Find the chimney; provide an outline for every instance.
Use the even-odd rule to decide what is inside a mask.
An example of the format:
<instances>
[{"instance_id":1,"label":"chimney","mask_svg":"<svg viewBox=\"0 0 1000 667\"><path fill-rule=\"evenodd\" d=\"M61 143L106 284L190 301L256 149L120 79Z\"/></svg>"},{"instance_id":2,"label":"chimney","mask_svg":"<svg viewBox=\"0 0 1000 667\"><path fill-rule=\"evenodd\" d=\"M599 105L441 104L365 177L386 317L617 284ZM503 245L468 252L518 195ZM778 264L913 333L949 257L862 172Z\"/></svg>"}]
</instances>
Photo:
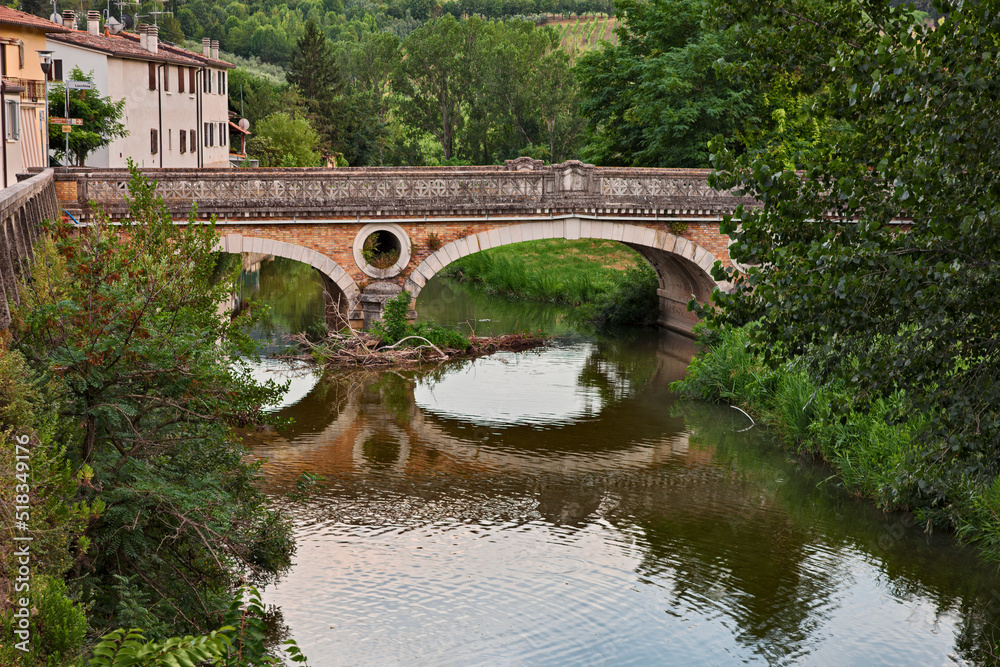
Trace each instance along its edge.
<instances>
[{"instance_id":1,"label":"chimney","mask_svg":"<svg viewBox=\"0 0 1000 667\"><path fill-rule=\"evenodd\" d=\"M97 11L87 11L87 20L88 34L96 36L100 34L99 25L101 13Z\"/></svg>"},{"instance_id":2,"label":"chimney","mask_svg":"<svg viewBox=\"0 0 1000 667\"><path fill-rule=\"evenodd\" d=\"M152 25L147 27L147 49L153 54L158 53L158 26Z\"/></svg>"},{"instance_id":3,"label":"chimney","mask_svg":"<svg viewBox=\"0 0 1000 667\"><path fill-rule=\"evenodd\" d=\"M202 41L202 55L205 57L211 57L211 38L205 37Z\"/></svg>"},{"instance_id":4,"label":"chimney","mask_svg":"<svg viewBox=\"0 0 1000 667\"><path fill-rule=\"evenodd\" d=\"M70 30L76 30L76 12L73 10L65 10L62 12L63 24L64 27Z\"/></svg>"},{"instance_id":5,"label":"chimney","mask_svg":"<svg viewBox=\"0 0 1000 667\"><path fill-rule=\"evenodd\" d=\"M211 40L211 58L218 60L219 58L219 42L216 40Z\"/></svg>"},{"instance_id":6,"label":"chimney","mask_svg":"<svg viewBox=\"0 0 1000 667\"><path fill-rule=\"evenodd\" d=\"M140 47L144 50L148 50L147 31L148 25L144 23L138 25L137 31L138 31Z\"/></svg>"}]
</instances>

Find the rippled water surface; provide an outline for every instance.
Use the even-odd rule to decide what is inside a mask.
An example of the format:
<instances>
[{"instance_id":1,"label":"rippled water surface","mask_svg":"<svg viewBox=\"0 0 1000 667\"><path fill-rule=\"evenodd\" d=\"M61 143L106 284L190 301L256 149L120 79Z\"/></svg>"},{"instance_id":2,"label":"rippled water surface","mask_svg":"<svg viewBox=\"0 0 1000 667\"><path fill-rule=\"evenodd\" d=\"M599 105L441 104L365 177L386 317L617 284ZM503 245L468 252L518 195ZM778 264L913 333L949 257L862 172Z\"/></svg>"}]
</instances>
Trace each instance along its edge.
<instances>
[{"instance_id":1,"label":"rippled water surface","mask_svg":"<svg viewBox=\"0 0 1000 667\"><path fill-rule=\"evenodd\" d=\"M298 545L295 567L264 596L275 605L313 665L624 665L699 664L932 665L989 662L1000 603L1000 579L946 535L927 535L904 516L884 514L845 495L826 470L791 456L733 409L679 403L667 386L682 375L693 348L685 339L655 332L604 340L568 333L559 310L548 310L541 324L565 332L541 351L509 354L422 371L329 375L280 412L295 423L255 444L255 453L268 459L264 469L269 491L294 516ZM469 322L469 295L433 284L420 298L438 298L438 321ZM512 306L475 301L475 319L508 328ZM305 471L326 478L302 493L295 483ZM531 326L531 314L520 313L517 324Z\"/></svg>"}]
</instances>

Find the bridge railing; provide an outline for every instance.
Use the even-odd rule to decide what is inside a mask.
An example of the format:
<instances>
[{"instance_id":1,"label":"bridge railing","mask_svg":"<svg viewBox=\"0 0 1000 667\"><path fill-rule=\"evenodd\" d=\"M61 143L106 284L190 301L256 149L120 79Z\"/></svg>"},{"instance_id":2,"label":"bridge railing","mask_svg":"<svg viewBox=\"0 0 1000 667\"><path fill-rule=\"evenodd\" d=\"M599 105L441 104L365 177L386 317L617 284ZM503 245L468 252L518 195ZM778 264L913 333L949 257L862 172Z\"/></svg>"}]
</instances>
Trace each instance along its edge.
<instances>
[{"instance_id":1,"label":"bridge railing","mask_svg":"<svg viewBox=\"0 0 1000 667\"><path fill-rule=\"evenodd\" d=\"M157 181L157 191L175 214L184 215L195 202L200 216L215 215L228 218L330 218L431 216L454 215L554 214L610 211L633 215L678 214L713 216L733 209L742 200L729 193L715 191L707 185L707 170L601 168L575 161L545 166L541 162L521 157L502 166L474 167L408 167L315 169L146 169L143 174ZM89 219L91 203L99 205L114 218L124 215L127 171L83 168L56 173L63 205Z\"/></svg>"},{"instance_id":2,"label":"bridge railing","mask_svg":"<svg viewBox=\"0 0 1000 667\"><path fill-rule=\"evenodd\" d=\"M6 329L11 321L8 302L20 303L18 281L29 277L34 245L41 233L41 222L45 219L54 219L58 212L58 208L53 178L51 170L45 170L37 175L0 190L0 329Z\"/></svg>"}]
</instances>

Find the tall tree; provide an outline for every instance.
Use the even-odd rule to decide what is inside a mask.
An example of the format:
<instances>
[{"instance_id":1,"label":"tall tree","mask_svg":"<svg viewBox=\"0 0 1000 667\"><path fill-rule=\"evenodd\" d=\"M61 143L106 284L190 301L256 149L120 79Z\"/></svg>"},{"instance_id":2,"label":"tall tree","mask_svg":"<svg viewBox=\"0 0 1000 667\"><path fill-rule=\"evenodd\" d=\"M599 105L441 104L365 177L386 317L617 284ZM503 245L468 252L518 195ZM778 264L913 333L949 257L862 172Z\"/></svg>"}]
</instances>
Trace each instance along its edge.
<instances>
[{"instance_id":1,"label":"tall tree","mask_svg":"<svg viewBox=\"0 0 1000 667\"><path fill-rule=\"evenodd\" d=\"M330 42L314 18L309 18L305 24L303 35L299 40L287 73L288 82L298 87L303 97L309 104L322 105L341 93L343 86L343 81L335 60Z\"/></svg>"},{"instance_id":2,"label":"tall tree","mask_svg":"<svg viewBox=\"0 0 1000 667\"><path fill-rule=\"evenodd\" d=\"M707 0L618 0L619 43L583 55L577 65L583 98L580 111L588 118L591 138L585 154L586 158L605 165L679 167L707 167L709 163L708 139L720 134L733 146L739 126L756 121L753 89L718 76L716 63L737 57L729 36L701 24Z\"/></svg>"},{"instance_id":3,"label":"tall tree","mask_svg":"<svg viewBox=\"0 0 1000 667\"><path fill-rule=\"evenodd\" d=\"M84 166L86 157L94 151L111 143L114 139L128 136L128 131L121 121L124 111L125 100L114 101L109 97L102 97L94 90L70 91L67 97L64 85L58 84L51 87L49 94L49 106L53 113L66 112L68 117L82 119L82 125L72 126L68 141L70 155L68 159L75 162L77 166ZM65 137L61 125L49 124L49 143L58 159L67 160L65 153ZM75 66L69 78L73 81L88 81L93 83L93 76L85 74Z\"/></svg>"},{"instance_id":4,"label":"tall tree","mask_svg":"<svg viewBox=\"0 0 1000 667\"><path fill-rule=\"evenodd\" d=\"M457 133L464 124L462 106L470 94L469 84L474 55L473 47L477 36L483 27L483 21L473 18L461 23L449 14L428 23L409 35L403 44L405 55L395 77L394 88L404 96L399 108L403 120L417 130L432 134L440 142L445 159L451 159L455 154Z\"/></svg>"},{"instance_id":5,"label":"tall tree","mask_svg":"<svg viewBox=\"0 0 1000 667\"><path fill-rule=\"evenodd\" d=\"M380 164L384 164L387 145L390 140L388 130L391 105L390 93L393 74L400 64L402 56L400 40L389 32L375 30L373 24L370 29L364 30L356 40L340 40L337 44L337 56L353 94L353 107L359 111L358 119L367 119L374 144L372 157Z\"/></svg>"},{"instance_id":6,"label":"tall tree","mask_svg":"<svg viewBox=\"0 0 1000 667\"><path fill-rule=\"evenodd\" d=\"M1000 161L1000 82L995 65L1000 43L1000 18L992 1L966 0L959 6L940 5L948 18L932 29L917 23L908 11L878 2L783 0L772 5L773 33L743 33L761 59L760 68L777 69L794 57L820 74L827 89L820 100L842 122L796 156L797 172L770 150L738 156L716 145L720 186L740 188L759 199L761 207L741 209L724 226L734 240L729 254L749 267L745 273L730 275L738 290L718 297L717 323L758 321L753 342L760 350L802 355L820 377L849 387L862 408L869 399L897 392L904 407L890 419L913 419L919 428L911 459L901 471L895 501L934 507L945 520L976 490L990 489L1000 469L1000 341L995 314L1000 281ZM736 17L760 11L746 0L723 0ZM996 516L996 506L981 510Z\"/></svg>"}]
</instances>

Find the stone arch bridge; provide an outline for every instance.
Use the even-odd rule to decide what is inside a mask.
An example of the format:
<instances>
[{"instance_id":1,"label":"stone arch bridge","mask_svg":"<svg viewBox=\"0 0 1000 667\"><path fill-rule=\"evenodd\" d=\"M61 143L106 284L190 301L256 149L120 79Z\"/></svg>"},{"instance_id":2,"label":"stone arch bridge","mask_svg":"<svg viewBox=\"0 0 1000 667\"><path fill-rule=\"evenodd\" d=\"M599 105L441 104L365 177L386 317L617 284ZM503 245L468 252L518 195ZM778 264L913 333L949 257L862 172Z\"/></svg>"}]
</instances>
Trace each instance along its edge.
<instances>
[{"instance_id":1,"label":"stone arch bridge","mask_svg":"<svg viewBox=\"0 0 1000 667\"><path fill-rule=\"evenodd\" d=\"M707 170L604 168L573 161L551 166L523 157L501 166L423 168L147 170L177 223L184 224L194 203L199 221L215 217L222 251L288 257L314 266L324 280L330 323L361 327L377 318L386 299L406 288L415 299L429 279L460 257L494 247L531 240L592 238L616 240L637 250L653 266L659 279L660 325L688 334L697 319L685 308L692 296L706 303L715 288L730 288L713 280L709 272L716 260L729 267L728 238L718 232L721 216L747 200L707 186ZM60 205L82 223L93 220L98 205L115 221L127 214L124 199L126 171L79 168L54 174ZM366 261L362 245L372 235L400 255L393 265L380 269Z\"/></svg>"}]
</instances>

